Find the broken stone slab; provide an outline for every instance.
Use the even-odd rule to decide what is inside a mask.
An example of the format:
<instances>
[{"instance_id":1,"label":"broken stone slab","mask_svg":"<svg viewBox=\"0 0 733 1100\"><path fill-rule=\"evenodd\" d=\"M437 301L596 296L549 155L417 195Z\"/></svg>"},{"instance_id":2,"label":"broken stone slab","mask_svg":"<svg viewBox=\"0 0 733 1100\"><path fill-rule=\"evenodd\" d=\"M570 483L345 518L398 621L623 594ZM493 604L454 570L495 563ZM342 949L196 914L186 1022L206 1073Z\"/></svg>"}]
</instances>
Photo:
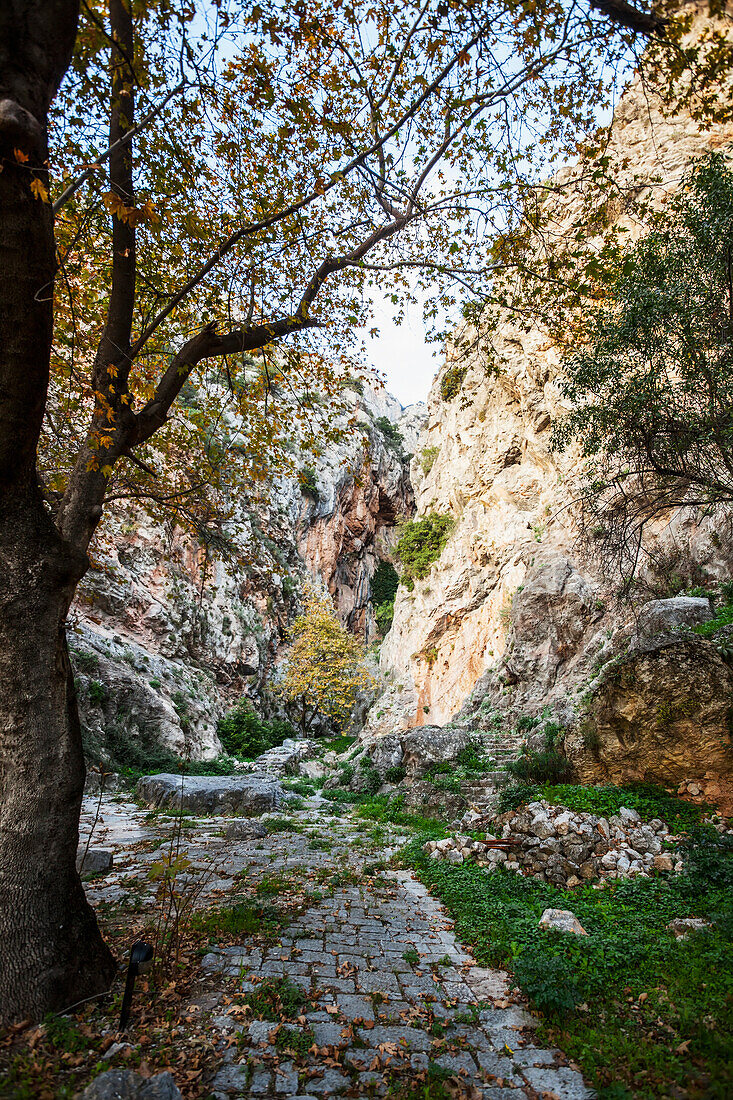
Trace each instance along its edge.
<instances>
[{"instance_id":1,"label":"broken stone slab","mask_svg":"<svg viewBox=\"0 0 733 1100\"><path fill-rule=\"evenodd\" d=\"M234 839L241 840L260 839L268 836L268 831L265 825L260 822L249 819L235 821L228 825L224 833L225 839Z\"/></svg>"},{"instance_id":2,"label":"broken stone slab","mask_svg":"<svg viewBox=\"0 0 733 1100\"><path fill-rule=\"evenodd\" d=\"M232 815L255 816L277 809L284 800L284 792L279 780L267 775L216 776L183 776L164 773L158 775L142 776L136 786L136 795L149 807L179 810L202 815Z\"/></svg>"},{"instance_id":3,"label":"broken stone slab","mask_svg":"<svg viewBox=\"0 0 733 1100\"><path fill-rule=\"evenodd\" d=\"M549 908L543 912L539 922L539 928L554 929L563 932L579 935L588 935L576 917L571 911Z\"/></svg>"},{"instance_id":4,"label":"broken stone slab","mask_svg":"<svg viewBox=\"0 0 733 1100\"><path fill-rule=\"evenodd\" d=\"M77 854L76 866L78 874L101 874L109 872L113 865L113 852L107 849L91 848L86 850L82 845Z\"/></svg>"},{"instance_id":5,"label":"broken stone slab","mask_svg":"<svg viewBox=\"0 0 733 1100\"><path fill-rule=\"evenodd\" d=\"M114 1069L101 1074L90 1083L80 1095L78 1100L183 1100L182 1095L169 1071L146 1078L129 1069Z\"/></svg>"},{"instance_id":6,"label":"broken stone slab","mask_svg":"<svg viewBox=\"0 0 733 1100\"><path fill-rule=\"evenodd\" d=\"M685 938L692 933L701 932L706 930L711 927L711 923L705 919L699 918L675 918L666 927L673 932L677 939Z\"/></svg>"}]
</instances>

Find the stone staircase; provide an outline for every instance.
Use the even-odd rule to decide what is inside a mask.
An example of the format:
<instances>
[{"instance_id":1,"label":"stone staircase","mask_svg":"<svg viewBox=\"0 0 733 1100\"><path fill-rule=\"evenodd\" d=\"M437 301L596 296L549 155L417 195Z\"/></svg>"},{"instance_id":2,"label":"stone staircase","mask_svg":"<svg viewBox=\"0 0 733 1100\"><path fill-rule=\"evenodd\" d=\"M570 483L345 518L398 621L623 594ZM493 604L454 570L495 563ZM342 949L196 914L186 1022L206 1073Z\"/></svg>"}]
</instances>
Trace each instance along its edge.
<instances>
[{"instance_id":1,"label":"stone staircase","mask_svg":"<svg viewBox=\"0 0 733 1100\"><path fill-rule=\"evenodd\" d=\"M463 785L462 792L470 804L482 813L488 812L494 808L499 790L510 781L510 774L507 769L507 765L519 757L525 740L524 736L520 734L497 735L487 733L482 739L481 747L484 755L495 762L496 768L484 774L481 779Z\"/></svg>"}]
</instances>

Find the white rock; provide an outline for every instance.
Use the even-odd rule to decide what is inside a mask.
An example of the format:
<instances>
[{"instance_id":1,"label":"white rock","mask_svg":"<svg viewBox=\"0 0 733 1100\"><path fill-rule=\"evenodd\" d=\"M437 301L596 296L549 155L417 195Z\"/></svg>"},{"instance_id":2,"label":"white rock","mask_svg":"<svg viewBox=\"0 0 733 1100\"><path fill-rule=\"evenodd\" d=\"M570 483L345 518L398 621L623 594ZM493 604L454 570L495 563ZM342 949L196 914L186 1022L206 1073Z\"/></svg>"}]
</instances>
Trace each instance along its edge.
<instances>
[{"instance_id":1,"label":"white rock","mask_svg":"<svg viewBox=\"0 0 733 1100\"><path fill-rule=\"evenodd\" d=\"M578 935L587 935L579 921L571 911L548 908L543 913L539 922L539 927L548 929L552 928L562 932L571 933Z\"/></svg>"}]
</instances>

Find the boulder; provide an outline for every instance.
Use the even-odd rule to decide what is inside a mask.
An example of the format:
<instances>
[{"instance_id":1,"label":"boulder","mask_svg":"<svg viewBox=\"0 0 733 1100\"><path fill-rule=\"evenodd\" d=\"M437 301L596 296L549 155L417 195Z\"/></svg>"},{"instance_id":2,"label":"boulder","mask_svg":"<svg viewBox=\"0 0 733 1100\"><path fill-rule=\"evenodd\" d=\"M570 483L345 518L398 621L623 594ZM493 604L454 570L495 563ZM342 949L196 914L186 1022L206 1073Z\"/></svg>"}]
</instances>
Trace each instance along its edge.
<instances>
[{"instance_id":1,"label":"boulder","mask_svg":"<svg viewBox=\"0 0 733 1100\"><path fill-rule=\"evenodd\" d=\"M539 922L539 928L554 929L562 932L580 935L587 935L587 933L583 928L578 920L571 911L548 908L543 913Z\"/></svg>"},{"instance_id":2,"label":"boulder","mask_svg":"<svg viewBox=\"0 0 733 1100\"><path fill-rule=\"evenodd\" d=\"M713 615L709 600L701 597L676 596L668 599L653 600L643 605L638 615L637 628L639 635L650 635L668 633L684 627L690 627L709 620Z\"/></svg>"},{"instance_id":3,"label":"boulder","mask_svg":"<svg viewBox=\"0 0 733 1100\"><path fill-rule=\"evenodd\" d=\"M710 926L710 922L700 918L675 918L666 927L673 932L677 939L685 938L692 933L706 931Z\"/></svg>"},{"instance_id":4,"label":"boulder","mask_svg":"<svg viewBox=\"0 0 733 1100\"><path fill-rule=\"evenodd\" d=\"M437 787L428 781L419 780L404 789L404 807L409 811L427 817L435 817L453 820L461 816L467 805L467 799L463 794Z\"/></svg>"},{"instance_id":5,"label":"boulder","mask_svg":"<svg viewBox=\"0 0 733 1100\"><path fill-rule=\"evenodd\" d=\"M712 643L694 635L664 636L638 641L624 658L600 677L589 704L584 725L566 736L564 749L580 782L622 785L639 780L677 787L682 780L698 777L702 784L714 785L722 813L733 807L733 754L731 750L731 729L733 714L733 672Z\"/></svg>"},{"instance_id":6,"label":"boulder","mask_svg":"<svg viewBox=\"0 0 733 1100\"><path fill-rule=\"evenodd\" d=\"M101 1074L90 1083L79 1096L78 1100L183 1100L182 1095L169 1071L145 1078L130 1069L113 1069Z\"/></svg>"},{"instance_id":7,"label":"boulder","mask_svg":"<svg viewBox=\"0 0 733 1100\"><path fill-rule=\"evenodd\" d=\"M136 792L141 801L150 807L180 810L203 815L232 815L255 816L278 809L284 799L284 791L278 779L264 775L249 775L224 777L204 776L182 776L164 773L159 775L143 776L136 785Z\"/></svg>"},{"instance_id":8,"label":"boulder","mask_svg":"<svg viewBox=\"0 0 733 1100\"><path fill-rule=\"evenodd\" d=\"M86 848L83 844L79 849L76 862L77 873L84 875L108 873L113 865L113 854L111 850L96 848Z\"/></svg>"},{"instance_id":9,"label":"boulder","mask_svg":"<svg viewBox=\"0 0 733 1100\"><path fill-rule=\"evenodd\" d=\"M467 730L447 728L436 726L423 726L401 735L402 757L400 762L405 769L408 778L422 778L433 764L454 761L470 745L471 737Z\"/></svg>"}]
</instances>

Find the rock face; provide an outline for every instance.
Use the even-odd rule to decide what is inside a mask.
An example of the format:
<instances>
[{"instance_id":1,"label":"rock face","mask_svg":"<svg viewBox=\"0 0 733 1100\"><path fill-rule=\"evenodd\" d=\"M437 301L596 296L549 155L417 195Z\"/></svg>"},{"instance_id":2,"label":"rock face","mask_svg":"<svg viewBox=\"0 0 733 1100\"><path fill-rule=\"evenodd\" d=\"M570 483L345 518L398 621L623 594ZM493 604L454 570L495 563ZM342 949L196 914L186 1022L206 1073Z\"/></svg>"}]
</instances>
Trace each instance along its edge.
<instances>
[{"instance_id":1,"label":"rock face","mask_svg":"<svg viewBox=\"0 0 733 1100\"><path fill-rule=\"evenodd\" d=\"M237 499L225 533L233 549L228 561L215 559L192 539L139 515L111 515L95 547L92 567L82 582L70 620L69 638L88 757L104 761L123 758L134 747L142 767L146 756L161 749L194 759L208 759L221 752L215 722L230 702L245 690L257 696L278 657L288 625L306 581L327 585L345 622L363 637L375 634L369 583L380 559L390 559L394 523L414 507L404 447L412 449L425 409L417 405L406 410L387 394L354 395L356 423L341 443L328 446L309 473L308 492L297 476L273 480L267 504Z\"/></svg>"},{"instance_id":2,"label":"rock face","mask_svg":"<svg viewBox=\"0 0 733 1100\"><path fill-rule=\"evenodd\" d=\"M235 777L189 776L183 777L164 773L141 777L136 786L136 794L146 804L154 808L179 810L202 815L220 814L227 815L258 816L278 808L284 800L283 788L277 780L264 775Z\"/></svg>"},{"instance_id":3,"label":"rock face","mask_svg":"<svg viewBox=\"0 0 733 1100\"><path fill-rule=\"evenodd\" d=\"M576 553L571 508L580 467L577 452L551 450L551 420L563 411L558 383L562 353L538 323L522 325L505 315L491 333L492 355L479 340L467 354L454 345L429 394L427 423L411 466L418 516L434 511L452 516L456 524L441 557L412 592L399 588L393 626L382 647L381 664L390 688L370 718L367 737L390 729L440 723L478 724L479 711L539 714L549 704L564 722L574 719L577 697L609 654L609 636L623 626L629 611L608 610L614 581ZM636 79L624 94L616 111L608 150L620 192L640 180L661 179L655 198L675 188L689 160L712 149L728 150L733 142L733 125L725 123L705 132L685 112L668 118ZM648 564L649 596L701 583L695 576L726 581L733 565L733 546L725 523L682 508L659 523L649 535L657 565ZM667 628L705 618L704 600L688 599L671 608L649 607L646 612L647 624ZM559 174L564 187L557 221L567 221L581 210L581 193L571 167ZM454 368L464 371L459 394L446 401L441 394L441 381ZM625 207L616 217L633 239L642 229Z\"/></svg>"},{"instance_id":4,"label":"rock face","mask_svg":"<svg viewBox=\"0 0 733 1100\"><path fill-rule=\"evenodd\" d=\"M722 784L728 802L733 791L733 754L731 750L731 729L733 725L733 672L713 644L693 634L675 635L662 634L636 638L627 652L607 668L592 696L582 726L566 738L566 751L582 782L620 783L635 779L677 787L686 777L695 776Z\"/></svg>"}]
</instances>

